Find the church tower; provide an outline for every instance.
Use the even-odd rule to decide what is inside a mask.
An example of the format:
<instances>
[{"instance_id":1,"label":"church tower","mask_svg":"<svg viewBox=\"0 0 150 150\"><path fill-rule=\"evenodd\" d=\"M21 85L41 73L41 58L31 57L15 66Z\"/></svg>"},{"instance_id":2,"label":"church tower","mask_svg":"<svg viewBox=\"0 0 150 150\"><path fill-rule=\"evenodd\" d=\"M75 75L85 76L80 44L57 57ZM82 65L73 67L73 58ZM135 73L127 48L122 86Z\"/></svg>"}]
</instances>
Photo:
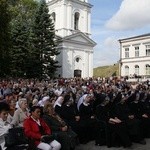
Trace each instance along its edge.
<instances>
[{"instance_id":1,"label":"church tower","mask_svg":"<svg viewBox=\"0 0 150 150\"><path fill-rule=\"evenodd\" d=\"M59 43L58 48L61 52L57 59L62 67L59 69L58 74L62 77L72 77L79 76L84 78L87 77L92 77L93 75L93 48L96 44L91 38L90 40L91 30L91 26L90 28L91 22L91 11L92 5L88 3L88 0L46 0L47 4L49 8L49 11L54 22L55 28L55 33L59 39Z\"/></svg>"}]
</instances>

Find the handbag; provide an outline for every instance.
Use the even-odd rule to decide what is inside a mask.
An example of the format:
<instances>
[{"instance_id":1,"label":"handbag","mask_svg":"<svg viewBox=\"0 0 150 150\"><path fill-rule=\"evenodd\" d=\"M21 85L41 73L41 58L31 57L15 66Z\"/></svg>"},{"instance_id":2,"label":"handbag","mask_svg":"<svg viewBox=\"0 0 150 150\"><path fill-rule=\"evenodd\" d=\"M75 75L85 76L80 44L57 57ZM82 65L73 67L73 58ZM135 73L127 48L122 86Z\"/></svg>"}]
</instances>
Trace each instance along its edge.
<instances>
[{"instance_id":1,"label":"handbag","mask_svg":"<svg viewBox=\"0 0 150 150\"><path fill-rule=\"evenodd\" d=\"M41 142L47 143L47 144L51 143L54 139L54 136L52 135L43 135L41 139Z\"/></svg>"},{"instance_id":2,"label":"handbag","mask_svg":"<svg viewBox=\"0 0 150 150\"><path fill-rule=\"evenodd\" d=\"M10 147L16 145L28 144L28 140L24 133L24 128L22 127L17 127L9 129L7 134L5 136L5 145L6 147Z\"/></svg>"}]
</instances>

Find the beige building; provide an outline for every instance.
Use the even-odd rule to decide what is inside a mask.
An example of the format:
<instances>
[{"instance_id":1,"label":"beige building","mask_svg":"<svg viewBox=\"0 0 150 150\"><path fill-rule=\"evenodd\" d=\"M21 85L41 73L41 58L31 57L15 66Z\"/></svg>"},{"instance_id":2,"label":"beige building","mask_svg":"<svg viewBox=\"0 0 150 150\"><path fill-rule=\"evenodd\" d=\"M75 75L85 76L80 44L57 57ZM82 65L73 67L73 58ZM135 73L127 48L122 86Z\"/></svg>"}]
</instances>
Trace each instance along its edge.
<instances>
[{"instance_id":1,"label":"beige building","mask_svg":"<svg viewBox=\"0 0 150 150\"><path fill-rule=\"evenodd\" d=\"M120 76L127 76L131 78L136 76L140 76L145 79L150 78L150 33L142 35L119 40L120 44Z\"/></svg>"}]
</instances>

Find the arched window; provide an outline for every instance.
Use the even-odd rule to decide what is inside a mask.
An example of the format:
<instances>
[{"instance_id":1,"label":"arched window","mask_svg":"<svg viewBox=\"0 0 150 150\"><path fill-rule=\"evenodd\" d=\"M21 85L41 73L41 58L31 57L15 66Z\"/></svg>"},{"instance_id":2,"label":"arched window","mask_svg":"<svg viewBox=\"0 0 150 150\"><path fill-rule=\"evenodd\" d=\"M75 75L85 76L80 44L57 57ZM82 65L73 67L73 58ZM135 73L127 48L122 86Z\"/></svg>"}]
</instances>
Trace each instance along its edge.
<instances>
[{"instance_id":1,"label":"arched window","mask_svg":"<svg viewBox=\"0 0 150 150\"><path fill-rule=\"evenodd\" d=\"M146 64L145 68L146 66L145 70L146 68L146 75L150 75L150 65Z\"/></svg>"},{"instance_id":2,"label":"arched window","mask_svg":"<svg viewBox=\"0 0 150 150\"><path fill-rule=\"evenodd\" d=\"M135 65L135 74L138 75L139 75L139 66L137 65Z\"/></svg>"},{"instance_id":3,"label":"arched window","mask_svg":"<svg viewBox=\"0 0 150 150\"><path fill-rule=\"evenodd\" d=\"M129 76L129 66L125 66L125 76Z\"/></svg>"},{"instance_id":4,"label":"arched window","mask_svg":"<svg viewBox=\"0 0 150 150\"><path fill-rule=\"evenodd\" d=\"M54 22L55 24L56 19L56 15L54 11L51 15Z\"/></svg>"},{"instance_id":5,"label":"arched window","mask_svg":"<svg viewBox=\"0 0 150 150\"><path fill-rule=\"evenodd\" d=\"M77 11L74 15L74 29L77 30L79 29L79 19L80 15Z\"/></svg>"}]
</instances>

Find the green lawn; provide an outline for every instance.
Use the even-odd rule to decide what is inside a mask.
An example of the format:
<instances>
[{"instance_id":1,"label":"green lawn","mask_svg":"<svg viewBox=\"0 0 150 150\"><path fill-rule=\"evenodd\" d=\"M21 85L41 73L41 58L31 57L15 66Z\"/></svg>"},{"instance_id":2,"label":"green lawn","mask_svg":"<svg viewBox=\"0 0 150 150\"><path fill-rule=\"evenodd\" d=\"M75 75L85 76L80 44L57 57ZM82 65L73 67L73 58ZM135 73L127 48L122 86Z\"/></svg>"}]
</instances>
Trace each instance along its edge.
<instances>
[{"instance_id":1,"label":"green lawn","mask_svg":"<svg viewBox=\"0 0 150 150\"><path fill-rule=\"evenodd\" d=\"M107 77L114 76L118 76L119 72L119 64L115 64L113 65L107 66L103 66L95 68L94 68L93 72L93 76L96 77Z\"/></svg>"}]
</instances>

